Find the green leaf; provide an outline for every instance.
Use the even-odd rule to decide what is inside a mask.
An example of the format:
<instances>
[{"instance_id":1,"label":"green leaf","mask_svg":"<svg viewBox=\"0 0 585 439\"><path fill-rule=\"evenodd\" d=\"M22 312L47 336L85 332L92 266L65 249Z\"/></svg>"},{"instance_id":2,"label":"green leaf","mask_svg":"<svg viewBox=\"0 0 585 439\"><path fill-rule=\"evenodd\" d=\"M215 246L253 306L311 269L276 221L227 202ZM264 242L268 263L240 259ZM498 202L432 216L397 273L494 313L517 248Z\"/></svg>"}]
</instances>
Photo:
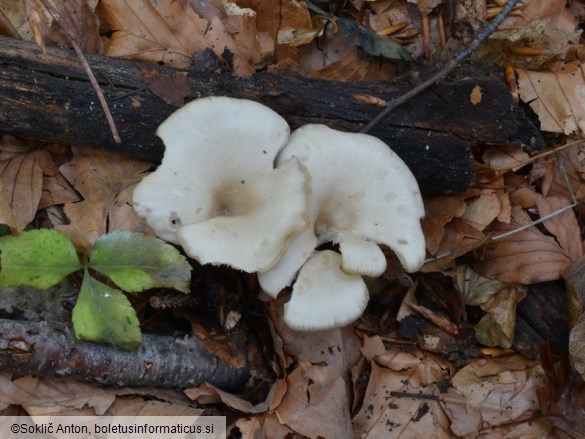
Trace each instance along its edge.
<instances>
[{"instance_id":1,"label":"green leaf","mask_svg":"<svg viewBox=\"0 0 585 439\"><path fill-rule=\"evenodd\" d=\"M23 285L27 285L42 289L46 289L56 284L66 276L82 267L75 249L69 238L64 234L55 230L41 229L21 233L17 236L0 236L0 287L13 287Z\"/></svg>"},{"instance_id":2,"label":"green leaf","mask_svg":"<svg viewBox=\"0 0 585 439\"><path fill-rule=\"evenodd\" d=\"M174 288L185 293L189 292L190 273L191 267L184 256L174 247L158 238L133 232L118 231L103 236L95 242L90 258L89 267L106 275L120 288L129 292L136 292L157 287L163 287Z\"/></svg>"},{"instance_id":3,"label":"green leaf","mask_svg":"<svg viewBox=\"0 0 585 439\"><path fill-rule=\"evenodd\" d=\"M86 270L77 302L72 312L72 318L75 335L79 339L97 342L108 343L122 349L131 350L138 348L142 341L142 337L136 313L129 301L123 293L100 282L93 278Z\"/></svg>"}]
</instances>

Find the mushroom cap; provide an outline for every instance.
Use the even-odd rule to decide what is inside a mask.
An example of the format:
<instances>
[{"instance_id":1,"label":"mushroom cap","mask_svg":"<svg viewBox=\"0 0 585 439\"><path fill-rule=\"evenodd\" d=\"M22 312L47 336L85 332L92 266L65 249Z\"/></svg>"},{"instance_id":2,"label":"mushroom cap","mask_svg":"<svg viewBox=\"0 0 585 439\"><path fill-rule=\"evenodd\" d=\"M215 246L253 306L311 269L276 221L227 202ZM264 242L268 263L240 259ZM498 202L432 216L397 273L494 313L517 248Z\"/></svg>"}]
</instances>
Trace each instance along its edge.
<instances>
[{"instance_id":1,"label":"mushroom cap","mask_svg":"<svg viewBox=\"0 0 585 439\"><path fill-rule=\"evenodd\" d=\"M276 298L281 290L291 284L302 265L313 253L318 244L318 240L311 229L307 229L302 232L292 237L284 255L271 269L265 272L259 272L258 275L259 284L265 292L274 298Z\"/></svg>"},{"instance_id":2,"label":"mushroom cap","mask_svg":"<svg viewBox=\"0 0 585 439\"><path fill-rule=\"evenodd\" d=\"M162 123L156 132L167 147L162 163L157 170L142 180L135 190L133 196L134 210L142 216L161 238L183 246L187 254L203 263L224 264L247 271L267 270L273 266L285 251L289 237L307 228L310 191L307 175L296 159L283 163L279 169L274 169L275 157L288 140L290 130L285 120L272 110L256 102L224 97L209 97L192 101L178 110Z\"/></svg>"},{"instance_id":3,"label":"mushroom cap","mask_svg":"<svg viewBox=\"0 0 585 439\"><path fill-rule=\"evenodd\" d=\"M364 281L359 275L349 275L340 270L341 255L333 251L328 250L317 252L306 261L302 267L294 284L290 301L284 305L284 319L287 325L293 329L300 330L321 330L344 326L356 320L364 311L368 302L369 294Z\"/></svg>"},{"instance_id":4,"label":"mushroom cap","mask_svg":"<svg viewBox=\"0 0 585 439\"><path fill-rule=\"evenodd\" d=\"M420 220L424 215L424 208L417 182L406 164L383 142L375 137L363 134L339 132L322 125L306 125L293 132L287 145L278 156L277 165L296 156L310 173L313 197L313 229L320 243L331 242L339 244L343 260L342 268L345 273L375 276L382 274L386 266L384 255L375 243L385 244L395 252L407 272L415 271L423 265L425 254L425 242Z\"/></svg>"}]
</instances>

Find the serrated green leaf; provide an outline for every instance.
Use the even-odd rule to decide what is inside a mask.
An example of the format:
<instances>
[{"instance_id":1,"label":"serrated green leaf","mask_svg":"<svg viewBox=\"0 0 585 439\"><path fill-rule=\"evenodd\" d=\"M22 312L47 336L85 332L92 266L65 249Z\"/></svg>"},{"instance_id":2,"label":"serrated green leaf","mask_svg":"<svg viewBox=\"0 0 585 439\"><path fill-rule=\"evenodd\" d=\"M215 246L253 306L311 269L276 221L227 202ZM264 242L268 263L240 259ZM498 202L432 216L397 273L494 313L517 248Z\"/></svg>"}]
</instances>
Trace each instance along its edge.
<instances>
[{"instance_id":1,"label":"serrated green leaf","mask_svg":"<svg viewBox=\"0 0 585 439\"><path fill-rule=\"evenodd\" d=\"M86 271L83 280L77 302L72 312L72 317L74 332L78 339L104 343L108 343L122 349L131 350L136 349L142 342L142 337L136 313L126 296L120 291L110 287L97 280L90 275Z\"/></svg>"},{"instance_id":2,"label":"serrated green leaf","mask_svg":"<svg viewBox=\"0 0 585 439\"><path fill-rule=\"evenodd\" d=\"M0 287L13 287L23 285L32 286L41 289L46 289L56 284L66 276L82 267L75 249L69 238L64 234L55 230L41 229L24 232L17 236L0 236Z\"/></svg>"},{"instance_id":3,"label":"serrated green leaf","mask_svg":"<svg viewBox=\"0 0 585 439\"><path fill-rule=\"evenodd\" d=\"M191 267L184 256L174 247L158 238L133 232L118 231L103 236L95 242L90 258L89 267L106 275L120 288L129 292L137 292L156 287L162 287L173 288L188 294L191 274Z\"/></svg>"}]
</instances>

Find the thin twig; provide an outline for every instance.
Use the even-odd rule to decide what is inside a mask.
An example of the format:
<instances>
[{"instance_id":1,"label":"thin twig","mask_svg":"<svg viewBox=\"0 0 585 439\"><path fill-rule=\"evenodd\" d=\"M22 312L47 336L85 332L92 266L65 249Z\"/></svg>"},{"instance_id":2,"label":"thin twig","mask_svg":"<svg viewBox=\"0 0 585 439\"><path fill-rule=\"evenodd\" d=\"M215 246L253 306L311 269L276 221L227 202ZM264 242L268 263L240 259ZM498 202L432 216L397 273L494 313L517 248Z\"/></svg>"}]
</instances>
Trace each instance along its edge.
<instances>
[{"instance_id":1,"label":"thin twig","mask_svg":"<svg viewBox=\"0 0 585 439\"><path fill-rule=\"evenodd\" d=\"M468 46L451 60L442 68L425 81L394 100L379 114L367 125L359 132L363 133L367 133L383 119L393 110L428 88L432 85L442 80L449 74L465 59L475 52L475 51L496 29L504 20L518 2L520 0L509 0L499 14L487 25L484 28Z\"/></svg>"},{"instance_id":2,"label":"thin twig","mask_svg":"<svg viewBox=\"0 0 585 439\"><path fill-rule=\"evenodd\" d=\"M511 236L520 232L528 229L534 226L542 223L566 211L571 209L577 205L575 204L571 204L564 207L529 223L510 231L491 237L492 240L498 240L507 237Z\"/></svg>"},{"instance_id":3,"label":"thin twig","mask_svg":"<svg viewBox=\"0 0 585 439\"><path fill-rule=\"evenodd\" d=\"M65 25L61 19L59 12L46 0L41 0L44 6L52 17L58 23L74 49L97 95L111 130L114 141L118 144L122 143L121 139L106 100L100 87L81 49L75 40L76 36L69 27Z\"/></svg>"}]
</instances>

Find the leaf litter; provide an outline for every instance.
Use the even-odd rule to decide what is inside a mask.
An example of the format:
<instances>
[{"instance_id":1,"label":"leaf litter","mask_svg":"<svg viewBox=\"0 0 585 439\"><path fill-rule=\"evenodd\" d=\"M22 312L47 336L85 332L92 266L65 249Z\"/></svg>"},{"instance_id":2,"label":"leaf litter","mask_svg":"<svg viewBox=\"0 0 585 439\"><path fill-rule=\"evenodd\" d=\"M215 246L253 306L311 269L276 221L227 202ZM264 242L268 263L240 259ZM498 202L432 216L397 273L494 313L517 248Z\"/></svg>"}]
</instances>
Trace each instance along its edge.
<instances>
[{"instance_id":1,"label":"leaf litter","mask_svg":"<svg viewBox=\"0 0 585 439\"><path fill-rule=\"evenodd\" d=\"M404 342L386 321L394 319L396 310L389 307L375 331L347 328L319 333L296 333L281 325L279 304L271 304L272 369L277 378L270 383L264 398L253 402L207 385L184 392L200 406L221 403L243 415L234 424L245 436L282 437L288 434L348 438L353 432L365 437L419 437L431 433L436 437L466 436L545 435L554 427L568 429L549 409L570 411L561 394L543 382L555 378L551 371L517 355L476 360L459 369L441 357ZM468 193L425 200L426 217L423 223L429 257L422 274L466 272L490 292L470 303L469 295L478 295L479 284L469 291L459 287L468 304L484 308L476 324L482 329L484 345L508 346L514 331L514 308L524 295L523 285L559 279L582 261L583 249L581 227L585 192L582 145L577 143L550 149L547 156L531 156L516 145L489 147L474 160L474 181ZM98 18L109 33L105 41L105 54L180 67L190 67L193 53L210 48L222 59L233 57L233 72L242 76L260 69L338 80L389 79L394 69L361 57L356 47L324 21L312 22L304 2L286 2L278 8L267 2L122 1L102 0L96 12L87 9L87 35L96 35L89 24ZM107 153L73 148L69 158L55 149L17 145L3 137L0 160L0 220L17 233L38 219L37 211L51 205L63 211L65 222L54 226L68 234L79 249L87 250L100 235L115 230L146 231L145 225L132 213L131 188L152 165ZM189 410L186 398L149 388L145 395L159 400L147 402L140 391L125 389L103 389L81 383L2 375L0 399L3 408L21 406L31 415L88 411L99 414L120 410L128 414ZM525 69L550 61L571 50L565 43L575 38L575 21L561 2L533 1L507 22L508 29L495 36L495 50L513 52L527 42L546 52L524 65ZM582 132L579 95L567 91L582 86L580 62L550 72L518 71L520 97L535 108L544 129L562 133ZM428 50L420 16L411 14L405 2L351 2L373 12L369 26L381 34L399 22L391 37L417 56ZM30 39L33 35L16 4L0 12L7 19L9 32ZM571 355L577 371L583 374L582 315L578 309L571 338ZM409 312L431 318L440 326L446 315L423 297ZM431 30L437 27L436 2L418 2L417 7L430 17ZM284 34L314 32L299 46L282 44ZM580 393L577 376L571 376L558 384ZM383 287L404 297L408 288L387 282ZM70 2L70 15L76 18L86 2ZM58 31L47 27L48 42L58 40ZM132 395L132 403L124 406L121 396ZM546 94L552 85L566 93ZM581 285L573 278L565 278L578 291ZM460 316L449 319L461 325ZM536 388L545 390L537 399ZM326 41L324 51L315 48ZM536 16L550 21L533 21ZM430 46L441 47L437 39Z\"/></svg>"}]
</instances>

